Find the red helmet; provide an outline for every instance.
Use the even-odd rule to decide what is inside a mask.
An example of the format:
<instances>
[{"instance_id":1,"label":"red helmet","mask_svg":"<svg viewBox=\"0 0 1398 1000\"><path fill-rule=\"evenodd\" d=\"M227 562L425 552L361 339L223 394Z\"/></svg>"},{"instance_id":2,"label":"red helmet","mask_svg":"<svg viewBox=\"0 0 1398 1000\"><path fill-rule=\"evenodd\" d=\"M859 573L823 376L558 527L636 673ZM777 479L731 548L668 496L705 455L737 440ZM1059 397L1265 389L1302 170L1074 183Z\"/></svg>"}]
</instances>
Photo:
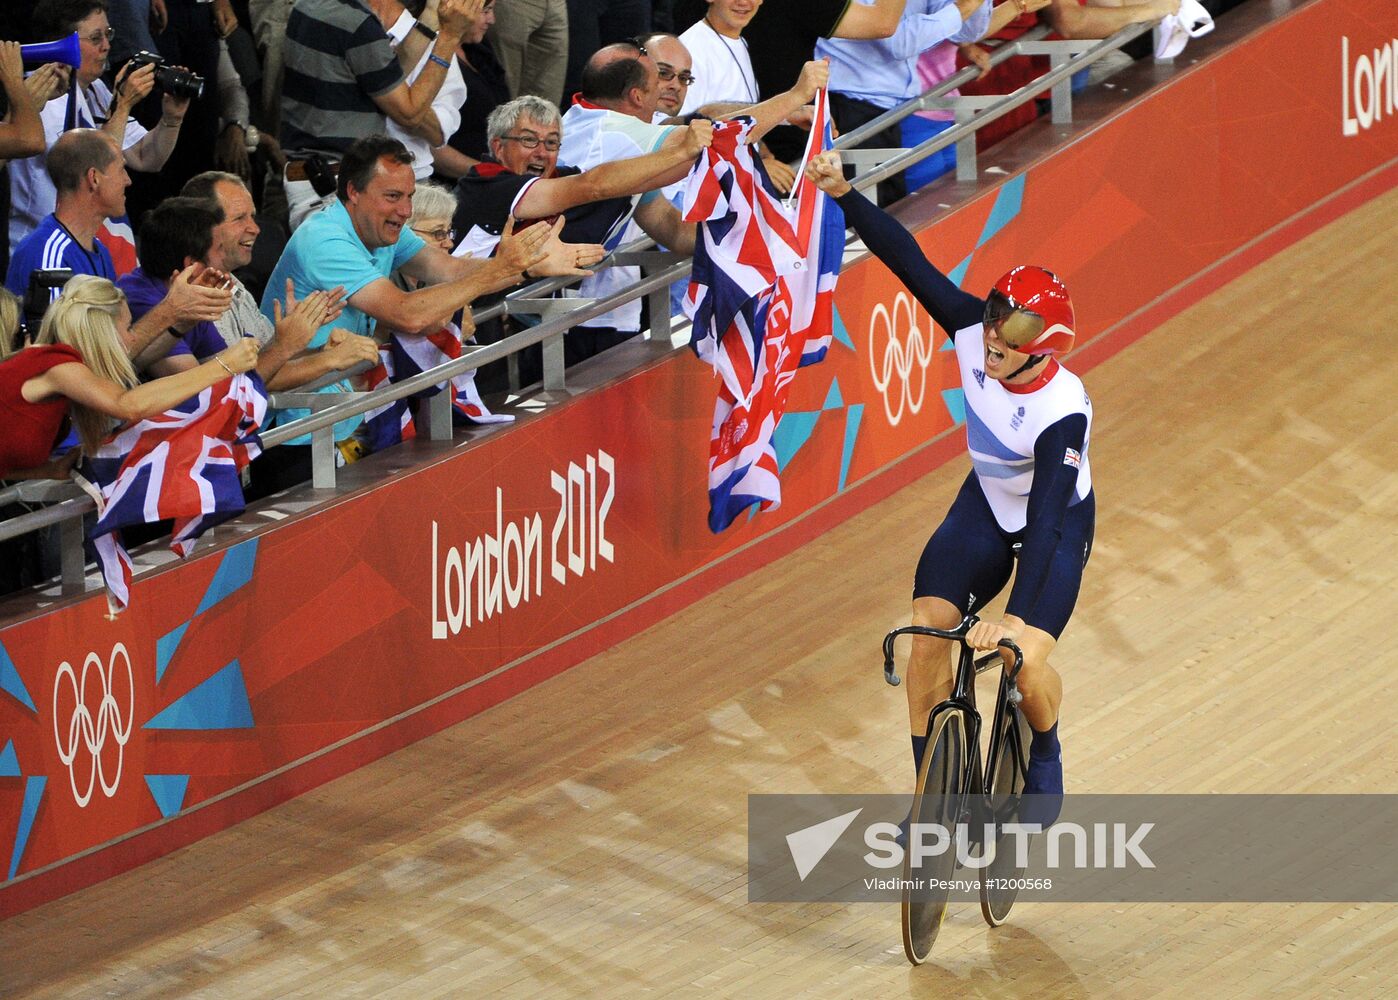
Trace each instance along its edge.
<instances>
[{"instance_id":1,"label":"red helmet","mask_svg":"<svg viewBox=\"0 0 1398 1000\"><path fill-rule=\"evenodd\" d=\"M1014 350L1031 355L1064 355L1072 348L1075 337L1074 311L1067 288L1058 277L1046 269L1037 266L1021 265L1009 271L996 282L986 302L984 326L995 329L1003 340Z\"/></svg>"}]
</instances>

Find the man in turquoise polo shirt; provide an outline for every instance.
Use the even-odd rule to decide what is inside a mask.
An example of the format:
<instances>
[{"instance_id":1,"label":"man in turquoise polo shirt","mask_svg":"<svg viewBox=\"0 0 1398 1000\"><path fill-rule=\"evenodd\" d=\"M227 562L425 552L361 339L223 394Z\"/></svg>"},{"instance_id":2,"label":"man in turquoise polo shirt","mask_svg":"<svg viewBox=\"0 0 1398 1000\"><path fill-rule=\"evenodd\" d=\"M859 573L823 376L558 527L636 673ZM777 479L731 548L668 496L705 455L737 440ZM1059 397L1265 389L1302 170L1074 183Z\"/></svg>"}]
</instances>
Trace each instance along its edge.
<instances>
[{"instance_id":1,"label":"man in turquoise polo shirt","mask_svg":"<svg viewBox=\"0 0 1398 1000\"><path fill-rule=\"evenodd\" d=\"M518 233L506 231L493 257L481 260L456 258L422 240L407 227L415 184L411 155L400 142L385 136L369 136L352 144L339 165L337 201L309 217L293 234L269 281L261 303L262 312L271 317L275 299L290 277L298 297L316 290L345 289L345 306L339 318L317 331L307 351L326 350L343 354L347 369L379 357L373 336L379 324L406 333L425 333L439 328L452 316L481 295L511 287L526 277L587 274L584 268L601 259L605 252L601 246L564 244L547 225L537 225ZM311 478L310 434L265 452L254 466L252 496L265 496ZM408 293L388 278L396 270L428 284ZM363 419L356 415L334 425L336 441L346 440ZM306 409L274 410L274 423L285 423L308 414ZM315 391L347 393L353 389L347 378Z\"/></svg>"}]
</instances>

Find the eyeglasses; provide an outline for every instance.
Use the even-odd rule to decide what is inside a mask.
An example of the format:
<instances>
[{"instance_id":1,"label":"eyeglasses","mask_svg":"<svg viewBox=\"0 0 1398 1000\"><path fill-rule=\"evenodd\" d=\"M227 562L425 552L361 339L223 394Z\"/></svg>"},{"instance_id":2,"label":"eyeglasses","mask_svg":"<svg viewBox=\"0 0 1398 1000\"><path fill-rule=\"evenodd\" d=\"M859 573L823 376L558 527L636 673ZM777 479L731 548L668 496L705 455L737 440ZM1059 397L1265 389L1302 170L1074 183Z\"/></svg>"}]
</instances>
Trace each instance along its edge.
<instances>
[{"instance_id":1,"label":"eyeglasses","mask_svg":"<svg viewBox=\"0 0 1398 1000\"><path fill-rule=\"evenodd\" d=\"M638 53L642 56L646 56L649 54L640 37L638 36L629 38L623 40L625 44L629 45L637 49Z\"/></svg>"},{"instance_id":2,"label":"eyeglasses","mask_svg":"<svg viewBox=\"0 0 1398 1000\"><path fill-rule=\"evenodd\" d=\"M449 241L454 244L456 241L456 233L454 229L441 227L430 230L414 226L413 231L424 238L437 242Z\"/></svg>"},{"instance_id":3,"label":"eyeglasses","mask_svg":"<svg viewBox=\"0 0 1398 1000\"><path fill-rule=\"evenodd\" d=\"M518 142L523 148L533 150L541 144L548 152L555 152L559 150L561 144L560 140L553 138L544 139L534 135L507 135L499 137L502 141L506 140Z\"/></svg>"},{"instance_id":4,"label":"eyeglasses","mask_svg":"<svg viewBox=\"0 0 1398 1000\"><path fill-rule=\"evenodd\" d=\"M95 31L87 36L83 36L83 39L93 46L100 46L104 40L110 42L114 39L116 32L114 28L110 27L103 30Z\"/></svg>"},{"instance_id":5,"label":"eyeglasses","mask_svg":"<svg viewBox=\"0 0 1398 1000\"><path fill-rule=\"evenodd\" d=\"M685 86L690 86L695 82L696 78L689 70L677 71L667 63L657 63L657 71L659 79L667 82L676 78Z\"/></svg>"}]
</instances>

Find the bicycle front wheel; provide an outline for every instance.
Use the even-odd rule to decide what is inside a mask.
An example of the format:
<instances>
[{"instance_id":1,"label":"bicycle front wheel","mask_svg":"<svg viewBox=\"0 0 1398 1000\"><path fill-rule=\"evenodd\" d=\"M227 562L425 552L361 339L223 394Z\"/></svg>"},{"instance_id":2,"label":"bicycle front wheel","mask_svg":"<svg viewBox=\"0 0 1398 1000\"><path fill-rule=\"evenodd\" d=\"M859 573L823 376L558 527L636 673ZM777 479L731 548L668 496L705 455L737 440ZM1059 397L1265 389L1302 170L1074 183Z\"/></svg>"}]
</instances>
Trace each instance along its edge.
<instances>
[{"instance_id":1,"label":"bicycle front wheel","mask_svg":"<svg viewBox=\"0 0 1398 1000\"><path fill-rule=\"evenodd\" d=\"M919 839L915 828L910 829L904 860L902 914L903 941L907 958L914 965L921 965L928 956L943 922L950 892L949 883L956 866L955 832L965 798L968 751L968 729L965 713L954 709L937 714L934 718L916 788L910 819L911 824L937 825L949 835L945 849L925 857L914 855Z\"/></svg>"}]
</instances>

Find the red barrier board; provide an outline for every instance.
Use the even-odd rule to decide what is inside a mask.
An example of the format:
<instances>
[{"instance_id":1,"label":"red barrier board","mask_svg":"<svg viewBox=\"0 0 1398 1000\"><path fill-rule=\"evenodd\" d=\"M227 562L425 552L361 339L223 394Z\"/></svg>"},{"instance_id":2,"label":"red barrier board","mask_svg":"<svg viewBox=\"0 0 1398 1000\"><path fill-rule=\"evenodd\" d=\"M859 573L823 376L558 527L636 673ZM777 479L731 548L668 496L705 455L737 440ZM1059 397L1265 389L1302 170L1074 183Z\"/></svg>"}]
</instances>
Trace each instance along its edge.
<instances>
[{"instance_id":1,"label":"red barrier board","mask_svg":"<svg viewBox=\"0 0 1398 1000\"><path fill-rule=\"evenodd\" d=\"M705 465L716 380L685 352L399 480L136 581L131 610L110 622L100 593L0 631L0 918L122 870L232 823L511 696L785 551L960 450L961 397L949 342L879 262L865 258L845 268L836 297L841 330L827 360L798 378L777 440L785 490L781 509L740 521L718 538L706 530ZM1204 273L1219 283L1306 229L1392 183L1398 139L1398 7L1387 0L1317 0L1149 95L1066 148L918 234L931 261L977 291L1014 263L1038 262L1065 276L1078 307L1085 361L1094 363L1130 341L1130 332L1093 346L1093 336L1164 319L1158 300Z\"/></svg>"}]
</instances>

